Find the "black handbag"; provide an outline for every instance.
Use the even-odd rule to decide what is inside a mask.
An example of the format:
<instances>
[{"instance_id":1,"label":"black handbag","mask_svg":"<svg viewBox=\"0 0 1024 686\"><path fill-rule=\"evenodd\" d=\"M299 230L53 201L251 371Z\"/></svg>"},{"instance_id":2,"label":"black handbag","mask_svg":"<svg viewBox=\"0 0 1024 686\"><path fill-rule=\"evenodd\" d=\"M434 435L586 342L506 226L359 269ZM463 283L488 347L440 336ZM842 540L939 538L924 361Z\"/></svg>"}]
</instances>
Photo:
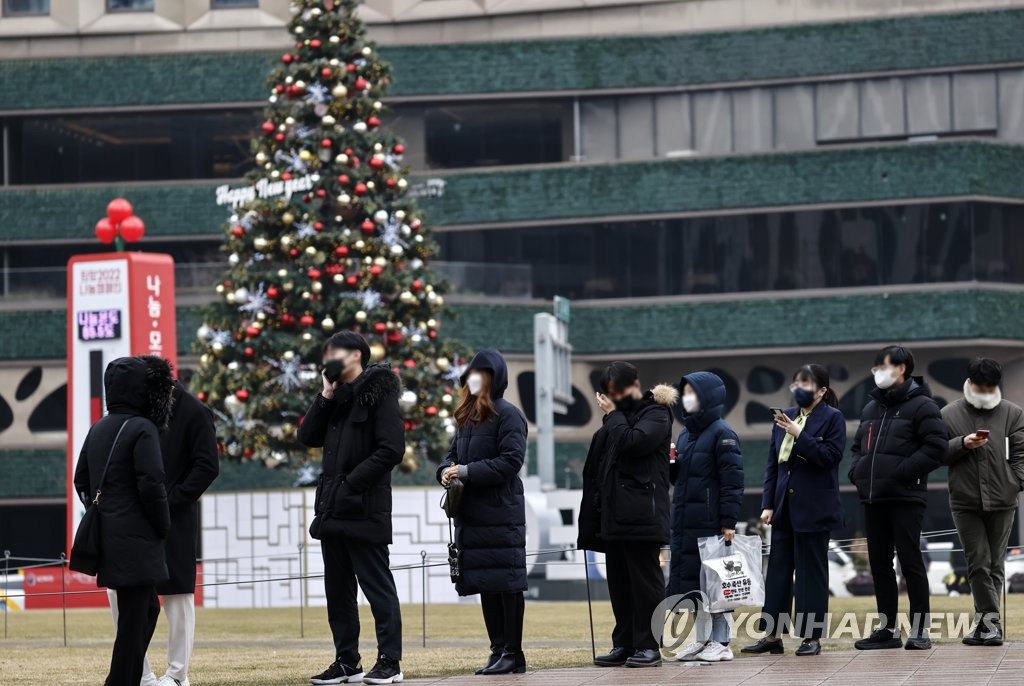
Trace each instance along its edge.
<instances>
[{"instance_id":1,"label":"black handbag","mask_svg":"<svg viewBox=\"0 0 1024 686\"><path fill-rule=\"evenodd\" d=\"M69 563L70 570L92 576L97 576L101 553L101 532L100 517L98 506L105 476L119 439L125 427L130 420L126 420L121 426L117 433L105 464L94 496L82 518L77 529L72 548Z\"/></svg>"},{"instance_id":2,"label":"black handbag","mask_svg":"<svg viewBox=\"0 0 1024 686\"><path fill-rule=\"evenodd\" d=\"M449 481L441 502L441 506L448 518L452 519L457 516L464 488L463 482L457 477L452 477Z\"/></svg>"}]
</instances>

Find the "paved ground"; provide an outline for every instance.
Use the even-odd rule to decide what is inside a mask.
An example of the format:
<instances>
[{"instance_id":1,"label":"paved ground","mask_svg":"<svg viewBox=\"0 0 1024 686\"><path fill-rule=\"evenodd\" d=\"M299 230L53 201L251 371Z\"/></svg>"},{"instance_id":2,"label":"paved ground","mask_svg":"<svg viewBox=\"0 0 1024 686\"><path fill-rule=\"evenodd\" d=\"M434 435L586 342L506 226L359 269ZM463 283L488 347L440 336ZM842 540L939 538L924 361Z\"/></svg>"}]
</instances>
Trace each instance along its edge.
<instances>
[{"instance_id":1,"label":"paved ground","mask_svg":"<svg viewBox=\"0 0 1024 686\"><path fill-rule=\"evenodd\" d=\"M812 657L798 658L791 653L773 657L739 657L733 662L703 665L668 662L660 668L633 669L621 668L578 668L531 671L525 674L496 677L470 676L407 680L409 684L441 684L448 686L471 684L482 686L501 684L560 686L588 686L684 684L712 684L716 686L761 685L811 686L821 684L928 686L956 685L960 686L1011 685L1016 686L1024 682L1024 642L995 647L970 647L958 645L944 645L930 651L921 652L900 650L870 651L841 650Z\"/></svg>"}]
</instances>

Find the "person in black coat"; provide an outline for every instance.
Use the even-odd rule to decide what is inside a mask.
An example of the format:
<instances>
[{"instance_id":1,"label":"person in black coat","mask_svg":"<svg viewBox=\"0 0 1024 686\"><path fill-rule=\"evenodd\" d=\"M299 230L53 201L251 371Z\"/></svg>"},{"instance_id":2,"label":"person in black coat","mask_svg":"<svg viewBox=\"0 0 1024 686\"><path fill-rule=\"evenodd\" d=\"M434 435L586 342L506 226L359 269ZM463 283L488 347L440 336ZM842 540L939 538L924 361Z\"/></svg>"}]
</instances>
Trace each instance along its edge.
<instances>
[{"instance_id":1,"label":"person in black coat","mask_svg":"<svg viewBox=\"0 0 1024 686\"><path fill-rule=\"evenodd\" d=\"M578 548L605 552L608 588L615 620L610 653L595 658L595 665L603 667L646 667L661 665L660 638L652 629L652 618L664 596L664 576L660 560L661 547L669 541L669 467L672 420L670 408L678 399L677 390L668 385L658 385L646 393L642 391L637 369L629 363L618 361L606 367L600 381L601 392L596 394L598 404L605 413L602 427L594 434L583 471L583 491L579 519Z\"/></svg>"},{"instance_id":2,"label":"person in black coat","mask_svg":"<svg viewBox=\"0 0 1024 686\"><path fill-rule=\"evenodd\" d=\"M852 465L848 475L864 505L866 538L880 624L870 637L855 642L857 649L886 649L904 646L897 629L898 589L893 559L895 552L906 580L911 616L911 633L905 647L909 649L930 649L931 643L927 635L930 606L930 588L920 547L922 525L927 499L927 474L941 466L948 447L947 429L929 388L921 377L913 377L914 359L911 351L901 346L891 346L879 351L872 370L877 388L872 390L852 445Z\"/></svg>"},{"instance_id":3,"label":"person in black coat","mask_svg":"<svg viewBox=\"0 0 1024 686\"><path fill-rule=\"evenodd\" d=\"M479 594L491 650L487 663L477 674L525 673L526 663L522 648L524 593L527 589L525 497L519 473L525 460L527 440L527 423L521 411L502 397L509 382L506 362L497 350L485 349L478 352L461 376L461 400L455 412L457 430L449 454L436 471L437 480L446 487L456 475L464 485L454 524L454 542L459 552L460 574L455 583L460 596Z\"/></svg>"},{"instance_id":4,"label":"person in black coat","mask_svg":"<svg viewBox=\"0 0 1024 686\"><path fill-rule=\"evenodd\" d=\"M838 398L830 386L829 374L822 365L810 364L802 367L794 374L791 388L797 405L775 416L763 486L761 523L771 526L771 544L766 583L766 598L761 617L761 630L768 634L754 645L743 648L741 652L781 654L784 650L781 635L786 630L806 638L796 652L799 657L820 654L820 640L826 629L829 593L828 552L831 531L844 526L845 520L840 498L838 468L845 450L846 422L838 407ZM788 622L795 601L795 624Z\"/></svg>"},{"instance_id":5,"label":"person in black coat","mask_svg":"<svg viewBox=\"0 0 1024 686\"><path fill-rule=\"evenodd\" d=\"M400 604L390 567L388 546L392 541L392 520L391 473L404 457L404 424L399 404L402 383L388 364L369 364L370 350L363 336L348 330L334 334L326 344L322 392L316 397L298 428L298 440L307 447L323 447L322 471L315 494L314 517L308 533L321 541L325 570L325 588L329 621L335 645L335 660L324 672L311 678L312 684L334 684L361 680L369 684L396 683L403 679L399 663L402 653ZM364 674L358 649L359 629L356 580L371 606L376 626L378 657L374 668Z\"/></svg>"},{"instance_id":6,"label":"person in black coat","mask_svg":"<svg viewBox=\"0 0 1024 686\"><path fill-rule=\"evenodd\" d=\"M728 542L734 538L736 524L740 516L744 482L742 458L739 440L735 432L723 419L726 391L722 379L712 372L696 372L682 377L679 384L682 394L685 427L677 439L677 458L671 469L674 486L672 498L672 531L670 577L667 591L670 596L682 596L676 607L696 612L697 640L675 655L681 661L722 661L734 658L730 647L731 613L705 613L701 604L699 538L721 536Z\"/></svg>"},{"instance_id":7,"label":"person in black coat","mask_svg":"<svg viewBox=\"0 0 1024 686\"><path fill-rule=\"evenodd\" d=\"M103 377L108 414L91 428L83 445L74 476L75 491L84 504L92 502L99 490L100 550L97 585L117 590L119 613L110 669L104 686L139 686L143 673L143 663L160 611L156 586L169 578L163 543L171 524L164 482L159 432L166 428L170 413L173 382L170 365L163 359L151 356L118 358L109 364Z\"/></svg>"},{"instance_id":8,"label":"person in black coat","mask_svg":"<svg viewBox=\"0 0 1024 686\"><path fill-rule=\"evenodd\" d=\"M161 597L163 613L168 623L168 652L166 673L158 680L146 658L142 686L189 686L188 671L193 648L195 623L195 594L199 513L199 499L219 474L218 451L212 414L208 407L188 392L180 381L175 381L172 399L172 410L168 430L161 432L161 450L172 525L165 541L169 579L157 586L157 592ZM116 625L118 615L116 591L107 590Z\"/></svg>"}]
</instances>

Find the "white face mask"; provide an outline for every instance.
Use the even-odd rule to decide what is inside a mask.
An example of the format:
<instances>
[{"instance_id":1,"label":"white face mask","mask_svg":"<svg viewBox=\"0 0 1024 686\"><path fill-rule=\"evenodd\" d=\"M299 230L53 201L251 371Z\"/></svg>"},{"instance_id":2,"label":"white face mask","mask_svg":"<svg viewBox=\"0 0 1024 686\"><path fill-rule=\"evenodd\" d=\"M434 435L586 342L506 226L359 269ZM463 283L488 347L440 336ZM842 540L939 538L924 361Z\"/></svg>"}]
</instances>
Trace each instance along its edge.
<instances>
[{"instance_id":1,"label":"white face mask","mask_svg":"<svg viewBox=\"0 0 1024 686\"><path fill-rule=\"evenodd\" d=\"M874 380L877 387L883 390L890 388L895 384L896 379L892 372L889 368L879 368L874 371Z\"/></svg>"},{"instance_id":2,"label":"white face mask","mask_svg":"<svg viewBox=\"0 0 1024 686\"><path fill-rule=\"evenodd\" d=\"M1002 399L1001 392L998 386L994 393L978 393L972 390L970 380L966 380L964 386L964 395L967 402L974 407L981 410L989 410L993 409L999 405Z\"/></svg>"},{"instance_id":3,"label":"white face mask","mask_svg":"<svg viewBox=\"0 0 1024 686\"><path fill-rule=\"evenodd\" d=\"M471 373L467 378L467 387L471 395L477 395L481 391L483 384L483 378L481 374L477 373Z\"/></svg>"},{"instance_id":4,"label":"white face mask","mask_svg":"<svg viewBox=\"0 0 1024 686\"><path fill-rule=\"evenodd\" d=\"M691 394L683 394L682 401L684 410L689 414L693 414L700 409L700 403L696 394L689 393Z\"/></svg>"}]
</instances>

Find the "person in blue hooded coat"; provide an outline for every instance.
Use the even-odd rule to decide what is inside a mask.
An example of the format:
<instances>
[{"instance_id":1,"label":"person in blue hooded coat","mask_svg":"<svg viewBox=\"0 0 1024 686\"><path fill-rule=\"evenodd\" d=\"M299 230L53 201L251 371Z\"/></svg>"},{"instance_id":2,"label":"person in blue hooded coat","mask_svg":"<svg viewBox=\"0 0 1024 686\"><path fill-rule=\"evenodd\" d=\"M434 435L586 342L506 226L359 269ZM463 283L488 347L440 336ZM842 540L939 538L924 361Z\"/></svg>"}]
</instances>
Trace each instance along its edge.
<instances>
[{"instance_id":1,"label":"person in blue hooded coat","mask_svg":"<svg viewBox=\"0 0 1024 686\"><path fill-rule=\"evenodd\" d=\"M460 575L456 581L456 590L462 597L479 593L491 650L487 663L477 674L523 673L526 667L522 646L524 610L524 592L527 588L525 497L519 474L525 459L527 440L527 423L521 411L502 397L509 383L506 362L497 350L486 349L478 352L461 376L461 400L454 414L457 428L449 455L438 467L435 477L445 487L455 475L463 482L463 490L455 519L454 541L459 553Z\"/></svg>"},{"instance_id":2,"label":"person in blue hooded coat","mask_svg":"<svg viewBox=\"0 0 1024 686\"><path fill-rule=\"evenodd\" d=\"M723 419L726 391L722 379L711 372L696 372L685 376L680 381L685 427L677 439L677 458L670 471L674 486L672 504L671 562L668 595L682 595L681 608L695 609L697 616L697 641L676 654L678 660L722 661L734 658L729 645L731 628L728 613L714 613L709 617L701 610L699 601L701 560L698 548L698 538L722 535L728 542L734 538L736 523L740 517L744 480L740 444L736 433Z\"/></svg>"}]
</instances>

